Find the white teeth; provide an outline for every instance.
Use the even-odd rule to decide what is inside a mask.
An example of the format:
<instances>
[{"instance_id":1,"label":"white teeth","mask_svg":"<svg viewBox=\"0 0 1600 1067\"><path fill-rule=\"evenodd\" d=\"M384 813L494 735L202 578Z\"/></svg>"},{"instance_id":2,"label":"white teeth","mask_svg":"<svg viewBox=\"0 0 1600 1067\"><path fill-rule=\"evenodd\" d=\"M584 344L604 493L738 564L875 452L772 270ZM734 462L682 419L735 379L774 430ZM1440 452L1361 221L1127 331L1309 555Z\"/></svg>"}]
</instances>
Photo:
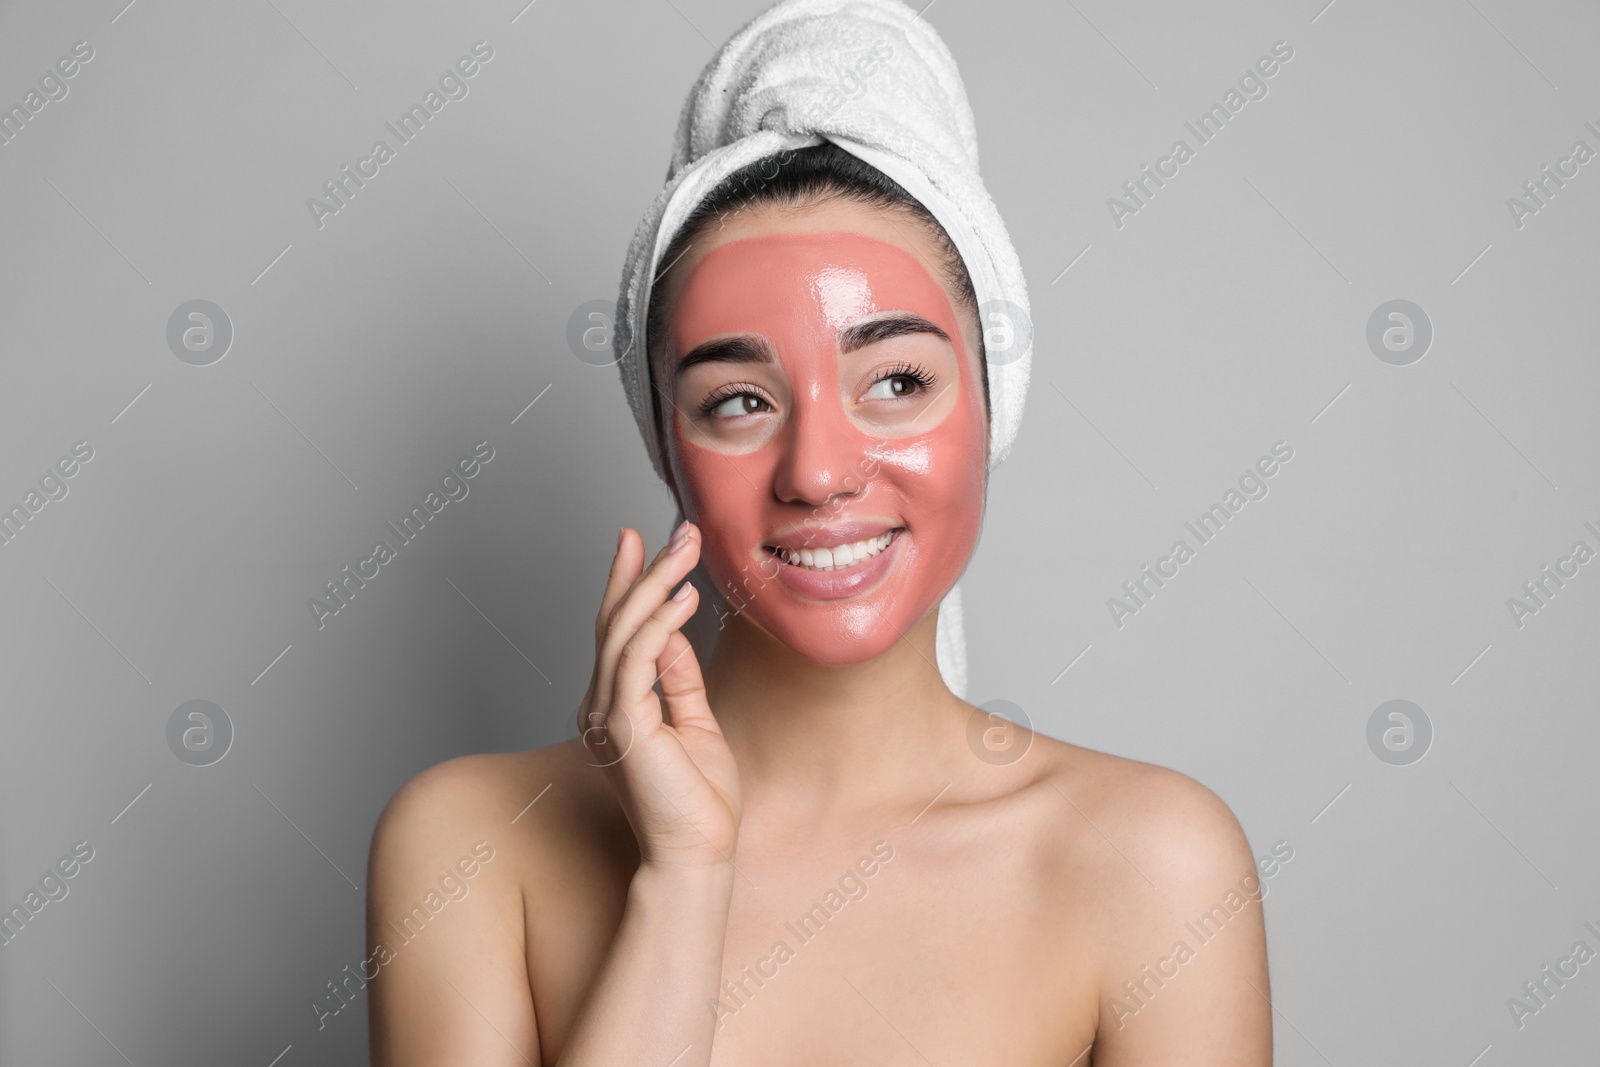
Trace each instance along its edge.
<instances>
[{"instance_id":1,"label":"white teeth","mask_svg":"<svg viewBox=\"0 0 1600 1067\"><path fill-rule=\"evenodd\" d=\"M778 550L778 554L787 562L792 565L819 570L839 570L855 565L883 551L896 535L891 532L879 536L848 544L823 548L803 548L796 550Z\"/></svg>"}]
</instances>

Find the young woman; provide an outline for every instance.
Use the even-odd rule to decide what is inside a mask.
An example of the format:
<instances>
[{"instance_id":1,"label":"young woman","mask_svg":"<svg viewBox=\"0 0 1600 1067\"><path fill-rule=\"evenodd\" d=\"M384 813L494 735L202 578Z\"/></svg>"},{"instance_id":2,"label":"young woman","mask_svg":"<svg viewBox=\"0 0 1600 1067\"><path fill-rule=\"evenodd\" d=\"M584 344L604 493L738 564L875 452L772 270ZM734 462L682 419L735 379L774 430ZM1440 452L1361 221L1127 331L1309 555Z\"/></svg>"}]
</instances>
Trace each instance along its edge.
<instances>
[{"instance_id":1,"label":"young woman","mask_svg":"<svg viewBox=\"0 0 1600 1067\"><path fill-rule=\"evenodd\" d=\"M686 522L653 558L634 529L622 529L595 620L595 664L571 742L532 751L458 757L416 776L389 803L373 836L368 931L378 971L370 985L373 1062L383 1067L773 1064L1270 1065L1271 1019L1259 882L1246 838L1223 801L1183 774L1006 727L953 694L935 661L939 605L969 561L984 515L992 410L975 290L952 236L905 188L837 145L823 144L755 162L719 183L673 235L650 293L646 344L658 450ZM684 631L700 608L716 639L704 662ZM442 871L458 891L439 898Z\"/></svg>"}]
</instances>

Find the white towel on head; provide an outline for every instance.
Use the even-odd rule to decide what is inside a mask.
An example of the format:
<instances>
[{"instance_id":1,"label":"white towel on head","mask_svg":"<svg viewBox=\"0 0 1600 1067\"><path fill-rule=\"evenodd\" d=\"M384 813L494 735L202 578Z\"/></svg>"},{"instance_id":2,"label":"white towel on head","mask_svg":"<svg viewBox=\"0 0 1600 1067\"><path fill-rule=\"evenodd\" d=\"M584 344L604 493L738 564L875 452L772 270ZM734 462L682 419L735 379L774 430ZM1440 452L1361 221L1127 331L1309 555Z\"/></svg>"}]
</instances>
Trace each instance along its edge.
<instances>
[{"instance_id":1,"label":"white towel on head","mask_svg":"<svg viewBox=\"0 0 1600 1067\"><path fill-rule=\"evenodd\" d=\"M721 180L748 163L790 149L830 141L880 170L922 203L950 235L970 275L983 320L990 409L990 470L1007 456L1020 424L1031 364L1031 322L1025 280L1007 230L979 175L975 122L952 54L930 25L901 0L784 0L755 17L718 51L690 90L677 129L665 185L642 220L630 244L618 302L614 338L623 387L657 474L667 476L650 390L645 323L651 290L663 252L686 217ZM959 585L940 603L936 651L938 669L952 693L965 698L966 660ZM706 655L715 633L697 627L696 651Z\"/></svg>"}]
</instances>

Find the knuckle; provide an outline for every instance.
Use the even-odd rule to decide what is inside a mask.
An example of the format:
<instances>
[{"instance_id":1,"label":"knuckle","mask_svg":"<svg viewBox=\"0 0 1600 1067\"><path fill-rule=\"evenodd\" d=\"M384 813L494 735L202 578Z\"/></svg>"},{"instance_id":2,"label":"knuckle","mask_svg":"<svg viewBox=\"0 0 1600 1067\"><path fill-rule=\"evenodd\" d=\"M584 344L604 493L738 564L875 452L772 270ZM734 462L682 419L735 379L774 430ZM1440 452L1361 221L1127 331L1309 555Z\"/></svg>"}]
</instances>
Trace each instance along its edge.
<instances>
[{"instance_id":1,"label":"knuckle","mask_svg":"<svg viewBox=\"0 0 1600 1067\"><path fill-rule=\"evenodd\" d=\"M613 635L621 624L621 605L617 605L603 621L603 632L606 637Z\"/></svg>"},{"instance_id":2,"label":"knuckle","mask_svg":"<svg viewBox=\"0 0 1600 1067\"><path fill-rule=\"evenodd\" d=\"M659 650L659 625L652 620L642 625L638 630L623 646L621 656L629 661L644 660L653 661Z\"/></svg>"}]
</instances>

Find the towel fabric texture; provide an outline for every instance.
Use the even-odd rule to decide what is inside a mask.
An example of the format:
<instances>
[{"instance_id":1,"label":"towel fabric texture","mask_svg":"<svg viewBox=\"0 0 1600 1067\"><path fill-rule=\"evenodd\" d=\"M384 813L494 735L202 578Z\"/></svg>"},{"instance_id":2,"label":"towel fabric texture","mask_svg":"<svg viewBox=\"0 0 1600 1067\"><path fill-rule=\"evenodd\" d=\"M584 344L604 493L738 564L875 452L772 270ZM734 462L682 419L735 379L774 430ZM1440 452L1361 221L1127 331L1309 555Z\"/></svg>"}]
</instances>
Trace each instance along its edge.
<instances>
[{"instance_id":1,"label":"towel fabric texture","mask_svg":"<svg viewBox=\"0 0 1600 1067\"><path fill-rule=\"evenodd\" d=\"M650 390L662 388L651 380L645 332L649 295L665 249L688 214L729 174L763 157L828 141L870 164L904 187L940 222L961 255L974 287L982 318L990 405L990 470L1007 456L1020 424L1031 364L1031 323L1025 279L1006 228L980 177L975 123L953 56L933 28L901 0L784 0L760 14L734 35L709 62L688 94L676 132L666 182L634 233L628 252L618 301L613 342L624 389L657 475L666 475ZM966 654L958 583L939 604L936 663L951 692L966 697ZM715 628L685 627L698 654L709 655Z\"/></svg>"}]
</instances>

